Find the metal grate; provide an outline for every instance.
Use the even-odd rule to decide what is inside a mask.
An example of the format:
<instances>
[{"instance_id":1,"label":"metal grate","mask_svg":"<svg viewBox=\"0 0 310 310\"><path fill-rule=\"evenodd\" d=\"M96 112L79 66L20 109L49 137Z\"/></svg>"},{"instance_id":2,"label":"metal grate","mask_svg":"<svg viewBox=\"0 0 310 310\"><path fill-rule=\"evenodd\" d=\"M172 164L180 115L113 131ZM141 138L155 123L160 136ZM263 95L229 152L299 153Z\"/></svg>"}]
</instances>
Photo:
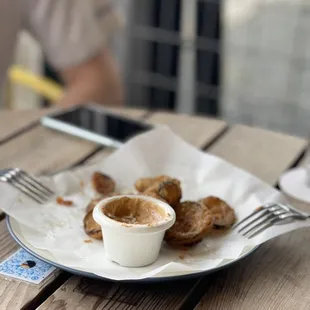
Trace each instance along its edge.
<instances>
[{"instance_id":1,"label":"metal grate","mask_svg":"<svg viewBox=\"0 0 310 310\"><path fill-rule=\"evenodd\" d=\"M219 22L220 10L219 1L212 0L208 1L186 0L132 0L131 5L133 13L130 19L128 34L130 38L129 42L127 64L127 80L129 100L130 105L147 107L156 109L161 108L175 110L180 112L193 113L201 112L214 115L218 113L219 57Z\"/></svg>"},{"instance_id":2,"label":"metal grate","mask_svg":"<svg viewBox=\"0 0 310 310\"><path fill-rule=\"evenodd\" d=\"M204 113L221 116L230 123L241 123L273 129L303 136L310 132L310 38L309 34L310 24L310 0L227 0L223 1L217 0L132 0L133 16L129 33L130 42L127 77L131 105L147 106L153 108L166 108L188 113Z\"/></svg>"}]
</instances>

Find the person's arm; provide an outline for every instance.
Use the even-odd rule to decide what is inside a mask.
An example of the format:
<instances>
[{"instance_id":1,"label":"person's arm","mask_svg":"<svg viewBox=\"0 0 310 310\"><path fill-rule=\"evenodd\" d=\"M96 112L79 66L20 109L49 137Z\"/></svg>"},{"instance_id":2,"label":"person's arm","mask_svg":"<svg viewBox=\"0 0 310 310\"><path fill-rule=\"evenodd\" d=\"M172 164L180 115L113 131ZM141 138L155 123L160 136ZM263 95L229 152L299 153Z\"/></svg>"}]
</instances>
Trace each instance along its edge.
<instances>
[{"instance_id":1,"label":"person's arm","mask_svg":"<svg viewBox=\"0 0 310 310\"><path fill-rule=\"evenodd\" d=\"M101 53L85 62L69 68L63 69L60 73L66 85L66 90L64 95L58 103L64 106L68 106L78 104L82 104L90 101L108 105L119 106L124 103L123 90L118 68L113 56L110 53L108 49L104 49Z\"/></svg>"},{"instance_id":2,"label":"person's arm","mask_svg":"<svg viewBox=\"0 0 310 310\"><path fill-rule=\"evenodd\" d=\"M123 101L123 94L120 77L115 60L107 48L107 43L113 30L115 14L113 7L109 1L96 0L97 7L99 3L99 11L103 13L99 21L95 14L93 1L77 0L28 0L28 11L27 26L30 31L39 41L43 48L48 60L55 69L63 78L65 85L65 94L59 103L65 106L79 104L91 101L98 102L109 105L120 105Z\"/></svg>"}]
</instances>

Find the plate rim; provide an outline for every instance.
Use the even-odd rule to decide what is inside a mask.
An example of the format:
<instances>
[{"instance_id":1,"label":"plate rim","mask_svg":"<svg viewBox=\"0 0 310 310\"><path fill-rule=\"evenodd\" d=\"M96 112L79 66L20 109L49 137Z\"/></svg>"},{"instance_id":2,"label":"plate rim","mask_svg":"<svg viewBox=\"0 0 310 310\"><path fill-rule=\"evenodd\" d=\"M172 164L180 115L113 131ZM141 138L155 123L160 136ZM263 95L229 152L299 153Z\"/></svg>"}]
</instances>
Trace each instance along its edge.
<instances>
[{"instance_id":1,"label":"plate rim","mask_svg":"<svg viewBox=\"0 0 310 310\"><path fill-rule=\"evenodd\" d=\"M252 254L261 246L259 245L255 246L254 248L243 254L236 259L219 266L204 271L194 272L189 274L169 276L159 277L152 277L141 279L119 280L112 279L103 277L90 272L83 271L62 265L41 256L31 249L20 240L14 231L10 221L10 216L6 214L6 224L9 232L12 237L22 248L35 257L57 268L68 272L72 274L94 279L97 279L111 282L134 283L151 283L173 281L188 280L204 276L229 267L233 265Z\"/></svg>"}]
</instances>

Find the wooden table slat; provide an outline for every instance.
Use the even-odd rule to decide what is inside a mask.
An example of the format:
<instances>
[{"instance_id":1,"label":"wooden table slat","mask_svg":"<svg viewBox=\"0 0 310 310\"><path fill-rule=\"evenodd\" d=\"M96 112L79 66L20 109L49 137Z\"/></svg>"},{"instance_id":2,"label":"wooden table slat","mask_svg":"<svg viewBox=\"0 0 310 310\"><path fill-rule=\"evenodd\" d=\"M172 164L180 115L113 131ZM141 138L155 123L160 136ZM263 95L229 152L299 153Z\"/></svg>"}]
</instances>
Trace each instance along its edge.
<instances>
[{"instance_id":1,"label":"wooden table slat","mask_svg":"<svg viewBox=\"0 0 310 310\"><path fill-rule=\"evenodd\" d=\"M51 283L60 273L56 272L45 280L39 285L31 285L28 283L10 278L0 277L0 309L13 310L21 309L25 305L35 299L42 290L45 287ZM8 257L17 250L20 248L14 240L13 240L8 231L4 219L0 223L0 261L2 261Z\"/></svg>"},{"instance_id":2,"label":"wooden table slat","mask_svg":"<svg viewBox=\"0 0 310 310\"><path fill-rule=\"evenodd\" d=\"M264 244L252 255L233 266L214 275L213 277L207 278L201 283L205 288L205 294L194 310L220 309L243 310L279 309L283 310L296 309L309 309L310 301L310 249L308 245L310 241L310 229L296 231L277 238ZM310 209L308 204L308 213Z\"/></svg>"},{"instance_id":3,"label":"wooden table slat","mask_svg":"<svg viewBox=\"0 0 310 310\"><path fill-rule=\"evenodd\" d=\"M38 309L43 310L74 309L78 310L91 309L116 309L120 310L139 309L179 309L187 295L192 291L196 284L196 280L183 281L176 283L161 283L149 285L145 284L141 285L133 284L121 284L110 282L106 282L83 278L75 276L70 279L40 306Z\"/></svg>"},{"instance_id":4,"label":"wooden table slat","mask_svg":"<svg viewBox=\"0 0 310 310\"><path fill-rule=\"evenodd\" d=\"M191 144L199 148L204 148L211 142L227 128L227 124L223 121L215 119L197 116L192 116L181 114L175 114L164 112L157 112L152 115L147 121L153 124L165 124L169 126L172 130L185 140Z\"/></svg>"},{"instance_id":5,"label":"wooden table slat","mask_svg":"<svg viewBox=\"0 0 310 310\"><path fill-rule=\"evenodd\" d=\"M25 170L30 173L37 174L43 174L60 170L73 164L96 149L96 144L49 129L41 126L38 126L24 134L8 142L0 148L2 155L0 159L0 169L11 167L13 163L14 166Z\"/></svg>"},{"instance_id":6,"label":"wooden table slat","mask_svg":"<svg viewBox=\"0 0 310 310\"><path fill-rule=\"evenodd\" d=\"M274 185L281 173L291 166L303 152L307 144L305 139L294 137L258 128L253 128L241 125L237 125L232 128L215 144L207 151L212 154L220 157L239 167L244 169L262 179L270 184Z\"/></svg>"},{"instance_id":7,"label":"wooden table slat","mask_svg":"<svg viewBox=\"0 0 310 310\"><path fill-rule=\"evenodd\" d=\"M32 109L30 110L6 111L1 111L0 116L0 143L7 139L11 136L19 132L23 132L29 125L39 121L40 117L41 117L55 110L53 109Z\"/></svg>"}]
</instances>

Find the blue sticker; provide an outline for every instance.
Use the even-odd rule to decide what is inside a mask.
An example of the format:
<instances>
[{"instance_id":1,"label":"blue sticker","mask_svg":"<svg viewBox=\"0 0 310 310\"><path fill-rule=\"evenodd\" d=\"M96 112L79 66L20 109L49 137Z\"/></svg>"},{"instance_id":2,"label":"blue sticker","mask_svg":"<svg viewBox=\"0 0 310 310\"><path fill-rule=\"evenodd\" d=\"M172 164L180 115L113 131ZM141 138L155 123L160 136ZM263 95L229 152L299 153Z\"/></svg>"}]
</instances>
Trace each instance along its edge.
<instances>
[{"instance_id":1,"label":"blue sticker","mask_svg":"<svg viewBox=\"0 0 310 310\"><path fill-rule=\"evenodd\" d=\"M54 271L56 268L51 265L44 262L38 259L27 252L23 249L20 249L4 261L0 263L0 275L7 276L19 279L33 283L38 284Z\"/></svg>"}]
</instances>

